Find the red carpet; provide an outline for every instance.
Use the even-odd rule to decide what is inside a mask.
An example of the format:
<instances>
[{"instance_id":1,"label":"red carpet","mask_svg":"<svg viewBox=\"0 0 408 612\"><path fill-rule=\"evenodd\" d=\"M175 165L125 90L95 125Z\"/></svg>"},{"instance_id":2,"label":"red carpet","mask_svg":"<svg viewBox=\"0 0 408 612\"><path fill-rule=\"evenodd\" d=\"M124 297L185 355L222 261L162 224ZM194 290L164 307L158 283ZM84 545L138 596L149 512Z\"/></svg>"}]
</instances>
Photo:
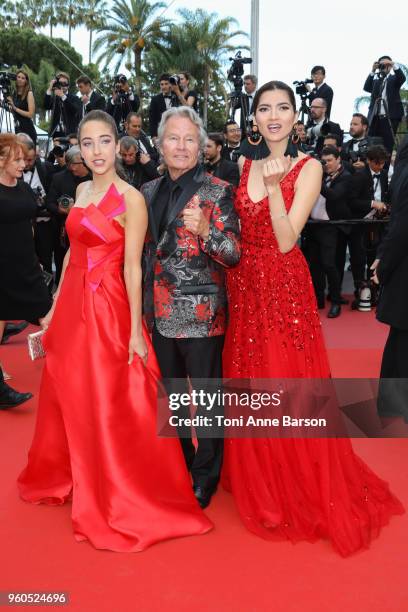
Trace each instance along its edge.
<instances>
[{"instance_id":1,"label":"red carpet","mask_svg":"<svg viewBox=\"0 0 408 612\"><path fill-rule=\"evenodd\" d=\"M64 609L87 612L219 611L244 612L343 612L347 611L406 612L408 605L407 565L408 547L408 515L394 518L369 550L347 559L340 558L326 542L293 544L265 542L245 531L239 520L231 497L220 489L207 512L216 525L214 531L205 536L168 541L139 554L124 554L96 551L87 544L77 544L72 536L69 506L57 507L33 506L21 502L17 496L15 480L23 466L33 431L37 396L20 409L0 413L1 490L0 513L0 591L65 591L70 593L70 604ZM345 306L342 316L334 321L322 317L334 376L353 377L377 376L387 329L375 322L373 313L351 313ZM392 484L392 489L408 509L408 440L355 440L354 447L371 467ZM20 390L30 390L37 394L42 362L29 362L24 336L19 336L0 348L0 358L5 368L13 374L12 384ZM51 608L42 606L35 609L46 610Z\"/></svg>"}]
</instances>

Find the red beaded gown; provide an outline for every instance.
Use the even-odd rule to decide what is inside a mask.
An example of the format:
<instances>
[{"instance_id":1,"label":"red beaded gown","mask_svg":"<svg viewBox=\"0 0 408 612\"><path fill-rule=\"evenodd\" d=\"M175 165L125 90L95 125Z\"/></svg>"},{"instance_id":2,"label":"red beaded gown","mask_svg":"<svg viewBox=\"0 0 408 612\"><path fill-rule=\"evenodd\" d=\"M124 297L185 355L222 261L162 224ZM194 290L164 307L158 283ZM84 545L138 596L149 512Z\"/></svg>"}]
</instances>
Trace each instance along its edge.
<instances>
[{"instance_id":1,"label":"red beaded gown","mask_svg":"<svg viewBox=\"0 0 408 612\"><path fill-rule=\"evenodd\" d=\"M156 430L157 383L159 371L148 333L143 331L150 355L146 367L136 355L130 367L127 362L130 331L130 311L123 275L124 251L124 230L115 218L125 210L124 199L113 185L99 204L71 210L67 223L71 247L70 259L51 324L45 336L46 360L41 385L36 429L26 467L18 481L21 497L28 502L58 505L72 499L72 518L75 537L78 541L87 540L96 548L127 552L140 551L161 540L207 532L213 526L196 502L178 438L158 438Z\"/></svg>"},{"instance_id":2,"label":"red beaded gown","mask_svg":"<svg viewBox=\"0 0 408 612\"><path fill-rule=\"evenodd\" d=\"M330 539L335 549L345 556L367 546L393 514L402 514L405 510L389 490L387 483L377 477L353 451L350 440L341 438L281 439L277 438L261 439L240 438L226 441L223 480L225 486L232 492L242 520L249 530L266 539L313 540L320 538ZM279 251L272 227L267 198L254 203L248 195L247 184L251 161L246 159L235 203L241 222L242 256L238 266L227 271L227 286L230 316L223 357L224 378L328 378L330 373L314 292L307 264L297 245L285 255ZM308 161L307 157L299 161L281 181L281 188L286 208L289 212L293 200L295 182L304 164Z\"/></svg>"}]
</instances>

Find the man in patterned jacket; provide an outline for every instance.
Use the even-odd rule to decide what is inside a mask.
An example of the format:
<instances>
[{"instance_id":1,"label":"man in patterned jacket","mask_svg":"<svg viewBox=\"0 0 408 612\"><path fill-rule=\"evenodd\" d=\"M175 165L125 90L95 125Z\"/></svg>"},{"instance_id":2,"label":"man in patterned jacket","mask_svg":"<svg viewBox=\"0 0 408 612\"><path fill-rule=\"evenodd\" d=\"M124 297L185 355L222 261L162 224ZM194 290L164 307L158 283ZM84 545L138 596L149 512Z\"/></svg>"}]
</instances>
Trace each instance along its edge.
<instances>
[{"instance_id":1,"label":"man in patterned jacket","mask_svg":"<svg viewBox=\"0 0 408 612\"><path fill-rule=\"evenodd\" d=\"M167 169L166 175L142 186L149 210L149 230L146 244L144 308L145 316L152 333L153 343L164 379L222 378L222 352L227 319L227 305L225 283L225 268L236 265L240 259L239 222L233 205L231 188L227 183L208 174L199 162L207 137L200 118L192 108L184 106L170 109L164 113L158 131L158 144ZM191 428L179 427L179 433L187 467L191 470L195 494L201 506L206 508L217 486L222 463L223 440L205 437L206 431L195 428L199 446L196 451L191 439ZM188 408L180 408L177 414L178 418L190 416ZM204 407L198 407L198 414L205 413Z\"/></svg>"}]
</instances>

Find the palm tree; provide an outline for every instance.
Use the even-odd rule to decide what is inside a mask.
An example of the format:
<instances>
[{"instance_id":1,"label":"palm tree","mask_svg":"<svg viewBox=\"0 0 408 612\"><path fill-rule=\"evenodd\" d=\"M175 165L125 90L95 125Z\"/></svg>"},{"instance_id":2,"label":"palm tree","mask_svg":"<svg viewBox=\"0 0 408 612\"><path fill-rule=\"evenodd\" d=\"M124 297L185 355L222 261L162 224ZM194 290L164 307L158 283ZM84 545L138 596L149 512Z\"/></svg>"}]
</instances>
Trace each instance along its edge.
<instances>
[{"instance_id":1,"label":"palm tree","mask_svg":"<svg viewBox=\"0 0 408 612\"><path fill-rule=\"evenodd\" d=\"M246 33L240 30L231 31L231 27L237 25L237 20L231 17L221 18L215 13L209 13L201 9L194 11L187 9L181 9L177 12L182 18L182 23L173 28L171 34L171 46L168 52L177 62L179 69L189 70L197 79L202 80L203 88L203 117L204 125L207 126L208 116L208 106L211 84L213 84L218 94L226 95L224 84L223 69L226 54L235 52L238 47L231 42L234 37L241 36L247 37ZM241 45L241 49L249 47Z\"/></svg>"},{"instance_id":2,"label":"palm tree","mask_svg":"<svg viewBox=\"0 0 408 612\"><path fill-rule=\"evenodd\" d=\"M108 8L106 0L87 0L84 14L83 15L85 24L89 32L89 40L88 63L90 64L92 60L93 32L99 28L103 27L105 25Z\"/></svg>"},{"instance_id":3,"label":"palm tree","mask_svg":"<svg viewBox=\"0 0 408 612\"><path fill-rule=\"evenodd\" d=\"M135 71L135 91L141 97L142 81L142 54L152 49L161 47L165 33L171 22L159 16L154 15L161 9L165 9L166 5L162 2L149 3L148 0L114 0L113 7L109 13L105 24L97 28L99 36L95 42L93 48L95 52L102 51L97 60L104 60L108 65L116 59L114 67L115 72L119 71L120 67L124 62L127 69Z\"/></svg>"}]
</instances>

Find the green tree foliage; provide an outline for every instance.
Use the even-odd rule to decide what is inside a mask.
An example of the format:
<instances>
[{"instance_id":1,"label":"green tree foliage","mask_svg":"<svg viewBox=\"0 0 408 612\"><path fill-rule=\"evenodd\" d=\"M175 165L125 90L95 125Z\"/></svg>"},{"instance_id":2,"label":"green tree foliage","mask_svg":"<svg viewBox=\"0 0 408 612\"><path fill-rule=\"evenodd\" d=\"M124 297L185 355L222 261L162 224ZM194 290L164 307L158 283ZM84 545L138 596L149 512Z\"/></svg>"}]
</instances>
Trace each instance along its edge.
<instances>
[{"instance_id":1,"label":"green tree foliage","mask_svg":"<svg viewBox=\"0 0 408 612\"><path fill-rule=\"evenodd\" d=\"M112 8L107 15L105 24L98 28L98 35L93 48L95 52L100 52L98 61L104 61L108 66L112 65L114 72L118 72L123 65L135 76L135 91L140 96L142 87L142 59L144 54L155 48L161 48L166 30L171 23L156 13L167 6L162 2L150 3L146 0L114 0Z\"/></svg>"}]
</instances>

